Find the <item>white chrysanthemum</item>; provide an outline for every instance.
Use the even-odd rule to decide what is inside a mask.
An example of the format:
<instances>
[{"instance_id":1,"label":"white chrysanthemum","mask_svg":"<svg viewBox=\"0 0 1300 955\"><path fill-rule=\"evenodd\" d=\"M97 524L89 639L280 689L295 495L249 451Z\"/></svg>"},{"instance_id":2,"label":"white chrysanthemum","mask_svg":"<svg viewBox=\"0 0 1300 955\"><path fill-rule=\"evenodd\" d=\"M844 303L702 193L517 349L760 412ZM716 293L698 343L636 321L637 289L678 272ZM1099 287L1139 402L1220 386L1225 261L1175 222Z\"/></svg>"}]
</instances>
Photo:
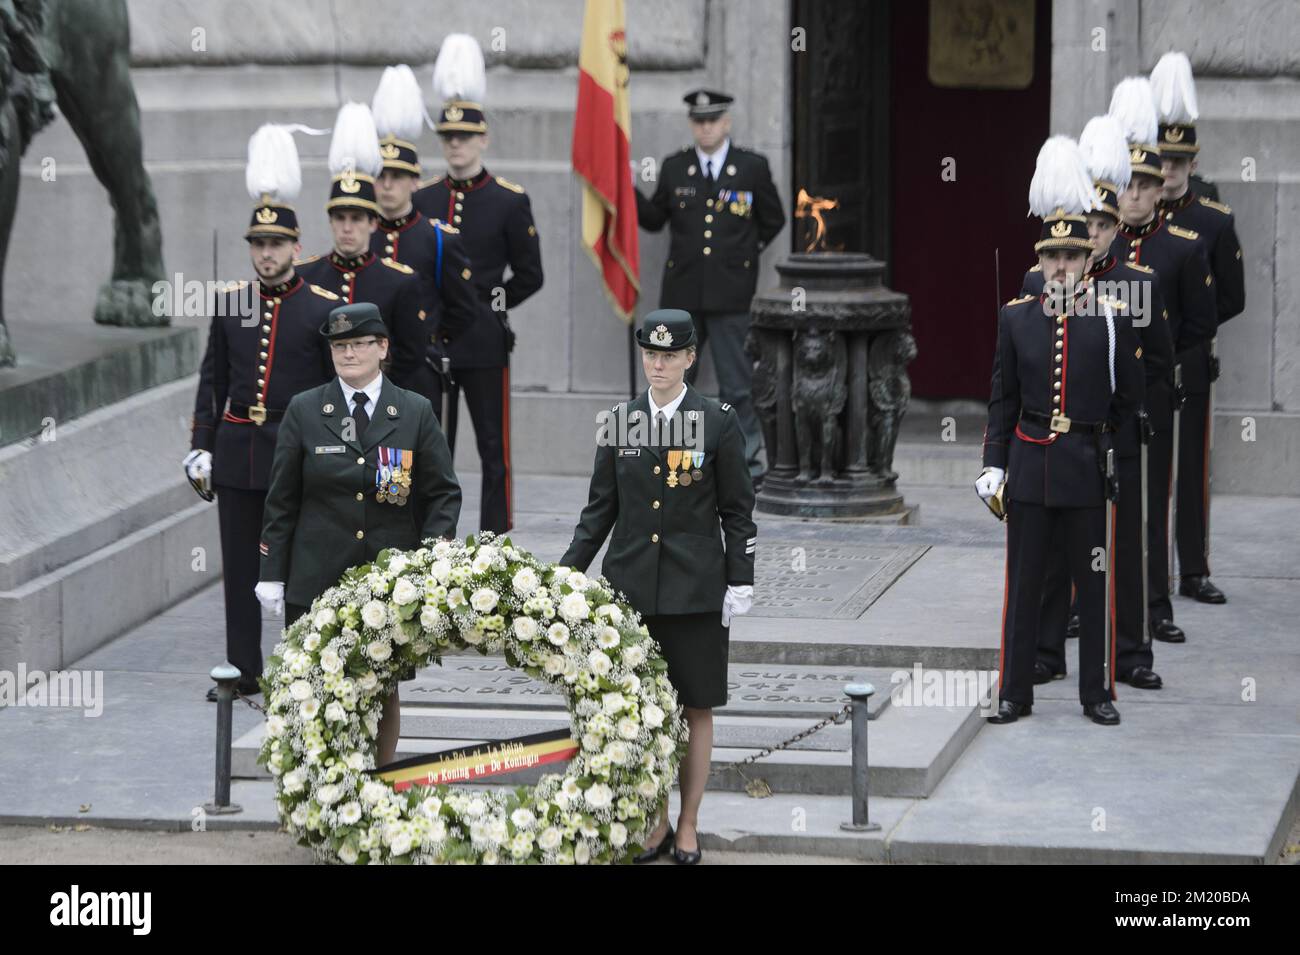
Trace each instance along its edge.
<instances>
[{"instance_id":1,"label":"white chrysanthemum","mask_svg":"<svg viewBox=\"0 0 1300 955\"><path fill-rule=\"evenodd\" d=\"M615 627L606 625L600 628L597 633L597 641L599 646L605 649L609 649L618 646L621 638L618 631Z\"/></svg>"},{"instance_id":2,"label":"white chrysanthemum","mask_svg":"<svg viewBox=\"0 0 1300 955\"><path fill-rule=\"evenodd\" d=\"M376 662L382 663L390 658L392 654L392 647L386 640L379 640L369 644L366 649L367 655Z\"/></svg>"},{"instance_id":3,"label":"white chrysanthemum","mask_svg":"<svg viewBox=\"0 0 1300 955\"><path fill-rule=\"evenodd\" d=\"M467 802L464 808L464 815L471 817L481 817L487 810L487 804L481 797L475 796Z\"/></svg>"},{"instance_id":4,"label":"white chrysanthemum","mask_svg":"<svg viewBox=\"0 0 1300 955\"><path fill-rule=\"evenodd\" d=\"M299 713L302 718L306 720L311 720L315 718L320 709L320 702L314 697L310 697L299 704Z\"/></svg>"},{"instance_id":5,"label":"white chrysanthemum","mask_svg":"<svg viewBox=\"0 0 1300 955\"><path fill-rule=\"evenodd\" d=\"M636 668L641 666L646 661L646 653L642 646L637 643L623 650L622 654L624 662L630 667Z\"/></svg>"},{"instance_id":6,"label":"white chrysanthemum","mask_svg":"<svg viewBox=\"0 0 1300 955\"><path fill-rule=\"evenodd\" d=\"M582 791L575 777L566 776L561 784L561 791L571 799L576 799L582 795Z\"/></svg>"},{"instance_id":7,"label":"white chrysanthemum","mask_svg":"<svg viewBox=\"0 0 1300 955\"><path fill-rule=\"evenodd\" d=\"M361 792L361 799L365 804L373 806L379 803L387 800L390 791L387 784L379 781L372 780L365 783Z\"/></svg>"},{"instance_id":8,"label":"white chrysanthemum","mask_svg":"<svg viewBox=\"0 0 1300 955\"><path fill-rule=\"evenodd\" d=\"M395 584L393 589L392 598L394 603L400 606L404 606L413 602L419 597L419 590L412 581L406 578L401 578Z\"/></svg>"},{"instance_id":9,"label":"white chrysanthemum","mask_svg":"<svg viewBox=\"0 0 1300 955\"><path fill-rule=\"evenodd\" d=\"M362 809L359 802L352 800L342 805L339 809L339 821L345 825L352 825L360 820L362 813Z\"/></svg>"},{"instance_id":10,"label":"white chrysanthemum","mask_svg":"<svg viewBox=\"0 0 1300 955\"><path fill-rule=\"evenodd\" d=\"M296 768L283 775L282 782L282 786L285 793L290 794L294 794L305 787L306 775L304 771L300 768Z\"/></svg>"},{"instance_id":11,"label":"white chrysanthemum","mask_svg":"<svg viewBox=\"0 0 1300 955\"><path fill-rule=\"evenodd\" d=\"M373 629L381 628L387 622L388 610L384 603L377 600L370 600L363 607L361 611L362 620L365 625Z\"/></svg>"},{"instance_id":12,"label":"white chrysanthemum","mask_svg":"<svg viewBox=\"0 0 1300 955\"><path fill-rule=\"evenodd\" d=\"M590 849L588 844L579 842L574 849L574 860L577 865L585 865L589 863L590 859Z\"/></svg>"},{"instance_id":13,"label":"white chrysanthemum","mask_svg":"<svg viewBox=\"0 0 1300 955\"><path fill-rule=\"evenodd\" d=\"M626 844L627 838L627 829L624 824L617 822L610 823L608 839L615 848L619 848Z\"/></svg>"},{"instance_id":14,"label":"white chrysanthemum","mask_svg":"<svg viewBox=\"0 0 1300 955\"><path fill-rule=\"evenodd\" d=\"M597 810L608 808L613 803L613 789L604 783L594 783L585 793L585 800L589 806Z\"/></svg>"},{"instance_id":15,"label":"white chrysanthemum","mask_svg":"<svg viewBox=\"0 0 1300 955\"><path fill-rule=\"evenodd\" d=\"M401 857L405 855L411 851L413 845L411 835L404 831L399 833L394 837L390 846L390 850L393 856Z\"/></svg>"},{"instance_id":16,"label":"white chrysanthemum","mask_svg":"<svg viewBox=\"0 0 1300 955\"><path fill-rule=\"evenodd\" d=\"M533 812L525 808L517 808L511 815L511 821L517 829L530 829L536 824L537 820Z\"/></svg>"},{"instance_id":17,"label":"white chrysanthemum","mask_svg":"<svg viewBox=\"0 0 1300 955\"><path fill-rule=\"evenodd\" d=\"M439 797L435 796L428 796L422 802L420 806L421 812L427 817L431 819L438 817L443 803Z\"/></svg>"},{"instance_id":18,"label":"white chrysanthemum","mask_svg":"<svg viewBox=\"0 0 1300 955\"><path fill-rule=\"evenodd\" d=\"M573 684L577 679L579 671L576 662L571 659L565 658L564 668L562 674L563 679L568 683Z\"/></svg>"},{"instance_id":19,"label":"white chrysanthemum","mask_svg":"<svg viewBox=\"0 0 1300 955\"><path fill-rule=\"evenodd\" d=\"M297 680L289 686L290 693L293 699L299 703L311 697L312 691L310 684L304 680Z\"/></svg>"},{"instance_id":20,"label":"white chrysanthemum","mask_svg":"<svg viewBox=\"0 0 1300 955\"><path fill-rule=\"evenodd\" d=\"M523 567L512 576L512 586L516 593L522 596L527 597L534 593L541 583L536 572L532 567Z\"/></svg>"},{"instance_id":21,"label":"white chrysanthemum","mask_svg":"<svg viewBox=\"0 0 1300 955\"><path fill-rule=\"evenodd\" d=\"M343 666L343 662L337 650L332 646L327 648L321 653L320 660L320 667L325 673L336 674L342 670Z\"/></svg>"},{"instance_id":22,"label":"white chrysanthemum","mask_svg":"<svg viewBox=\"0 0 1300 955\"><path fill-rule=\"evenodd\" d=\"M342 796L342 789L339 785L333 784L326 784L317 788L315 795L316 800L323 806L330 806Z\"/></svg>"},{"instance_id":23,"label":"white chrysanthemum","mask_svg":"<svg viewBox=\"0 0 1300 955\"><path fill-rule=\"evenodd\" d=\"M627 740L635 739L639 733L640 729L639 723L629 717L623 717L618 721L617 728L618 735Z\"/></svg>"},{"instance_id":24,"label":"white chrysanthemum","mask_svg":"<svg viewBox=\"0 0 1300 955\"><path fill-rule=\"evenodd\" d=\"M634 673L627 673L619 683L624 692L635 698L638 693L641 685L640 678Z\"/></svg>"},{"instance_id":25,"label":"white chrysanthemum","mask_svg":"<svg viewBox=\"0 0 1300 955\"><path fill-rule=\"evenodd\" d=\"M608 676L612 669L612 662L608 656L601 650L592 650L587 657L587 663L593 673L599 676Z\"/></svg>"},{"instance_id":26,"label":"white chrysanthemum","mask_svg":"<svg viewBox=\"0 0 1300 955\"><path fill-rule=\"evenodd\" d=\"M591 583L588 577L584 574L578 571L573 571L568 576L564 582L575 591L584 591L590 587Z\"/></svg>"},{"instance_id":27,"label":"white chrysanthemum","mask_svg":"<svg viewBox=\"0 0 1300 955\"><path fill-rule=\"evenodd\" d=\"M603 745L603 740L599 735L591 732L583 733L582 742L583 749L588 751L595 752L600 751Z\"/></svg>"},{"instance_id":28,"label":"white chrysanthemum","mask_svg":"<svg viewBox=\"0 0 1300 955\"><path fill-rule=\"evenodd\" d=\"M604 754L610 762L616 765L623 765L627 763L630 755L629 749L625 743L619 740L611 741L605 749Z\"/></svg>"},{"instance_id":29,"label":"white chrysanthemum","mask_svg":"<svg viewBox=\"0 0 1300 955\"><path fill-rule=\"evenodd\" d=\"M645 798L652 798L658 793L658 786L655 777L651 776L641 779L636 786L636 790L639 795Z\"/></svg>"},{"instance_id":30,"label":"white chrysanthemum","mask_svg":"<svg viewBox=\"0 0 1300 955\"><path fill-rule=\"evenodd\" d=\"M515 634L519 640L527 642L535 639L538 633L538 627L536 621L530 617L524 616L520 616L515 619L513 627Z\"/></svg>"},{"instance_id":31,"label":"white chrysanthemum","mask_svg":"<svg viewBox=\"0 0 1300 955\"><path fill-rule=\"evenodd\" d=\"M349 752L344 760L346 767L354 771L362 771L365 765L365 756L360 752Z\"/></svg>"},{"instance_id":32,"label":"white chrysanthemum","mask_svg":"<svg viewBox=\"0 0 1300 955\"><path fill-rule=\"evenodd\" d=\"M447 604L449 608L454 610L467 604L463 589L458 586L449 590L447 597Z\"/></svg>"},{"instance_id":33,"label":"white chrysanthemum","mask_svg":"<svg viewBox=\"0 0 1300 955\"><path fill-rule=\"evenodd\" d=\"M590 614L590 606L584 595L576 591L564 596L559 605L559 611L561 616L570 621L579 621L587 619Z\"/></svg>"},{"instance_id":34,"label":"white chrysanthemum","mask_svg":"<svg viewBox=\"0 0 1300 955\"><path fill-rule=\"evenodd\" d=\"M317 650L321 641L321 634L317 632L312 632L307 635L303 642L304 651L313 652Z\"/></svg>"},{"instance_id":35,"label":"white chrysanthemum","mask_svg":"<svg viewBox=\"0 0 1300 955\"><path fill-rule=\"evenodd\" d=\"M308 804L305 802L296 807L290 814L290 819L293 824L301 828L305 826L308 819L309 809Z\"/></svg>"},{"instance_id":36,"label":"white chrysanthemum","mask_svg":"<svg viewBox=\"0 0 1300 955\"><path fill-rule=\"evenodd\" d=\"M336 622L337 618L333 608L326 607L317 611L313 619L313 624L316 630L322 630L332 625Z\"/></svg>"},{"instance_id":37,"label":"white chrysanthemum","mask_svg":"<svg viewBox=\"0 0 1300 955\"><path fill-rule=\"evenodd\" d=\"M284 734L286 726L283 716L275 714L268 717L267 722L267 735L271 738L279 738Z\"/></svg>"},{"instance_id":38,"label":"white chrysanthemum","mask_svg":"<svg viewBox=\"0 0 1300 955\"><path fill-rule=\"evenodd\" d=\"M473 609L480 613L488 613L496 607L499 599L497 594L489 588L480 588L473 593L470 600L470 604Z\"/></svg>"},{"instance_id":39,"label":"white chrysanthemum","mask_svg":"<svg viewBox=\"0 0 1300 955\"><path fill-rule=\"evenodd\" d=\"M570 633L569 628L563 623L558 622L551 624L547 631L547 637L548 641L557 646L562 646L568 641Z\"/></svg>"}]
</instances>

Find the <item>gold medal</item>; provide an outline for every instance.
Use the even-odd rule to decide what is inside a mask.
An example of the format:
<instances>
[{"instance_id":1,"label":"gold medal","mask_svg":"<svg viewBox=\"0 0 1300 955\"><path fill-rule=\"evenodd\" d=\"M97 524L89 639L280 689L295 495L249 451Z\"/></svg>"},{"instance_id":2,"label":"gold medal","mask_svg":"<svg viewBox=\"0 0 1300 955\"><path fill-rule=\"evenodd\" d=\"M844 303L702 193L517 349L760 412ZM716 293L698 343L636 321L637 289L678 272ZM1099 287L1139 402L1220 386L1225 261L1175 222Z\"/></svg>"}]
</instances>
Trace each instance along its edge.
<instances>
[{"instance_id":1,"label":"gold medal","mask_svg":"<svg viewBox=\"0 0 1300 955\"><path fill-rule=\"evenodd\" d=\"M386 499L386 491L382 489L376 492L375 498L378 503L383 503Z\"/></svg>"},{"instance_id":2,"label":"gold medal","mask_svg":"<svg viewBox=\"0 0 1300 955\"><path fill-rule=\"evenodd\" d=\"M679 480L676 471L682 465L683 451L679 449L668 451L666 459L670 471L667 481L668 487L674 487L678 486Z\"/></svg>"},{"instance_id":3,"label":"gold medal","mask_svg":"<svg viewBox=\"0 0 1300 955\"><path fill-rule=\"evenodd\" d=\"M679 484L676 472L670 472L666 481L667 485L674 488Z\"/></svg>"}]
</instances>

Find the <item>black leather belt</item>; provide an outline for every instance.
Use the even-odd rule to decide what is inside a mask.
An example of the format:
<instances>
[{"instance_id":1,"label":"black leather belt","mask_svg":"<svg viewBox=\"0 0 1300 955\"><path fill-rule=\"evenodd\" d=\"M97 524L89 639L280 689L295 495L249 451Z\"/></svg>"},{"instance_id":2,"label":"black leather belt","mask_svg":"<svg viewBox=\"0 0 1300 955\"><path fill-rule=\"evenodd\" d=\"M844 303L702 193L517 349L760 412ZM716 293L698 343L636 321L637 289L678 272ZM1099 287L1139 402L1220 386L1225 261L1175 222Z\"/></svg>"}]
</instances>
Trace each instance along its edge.
<instances>
[{"instance_id":1,"label":"black leather belt","mask_svg":"<svg viewBox=\"0 0 1300 955\"><path fill-rule=\"evenodd\" d=\"M1020 417L1022 421L1027 421L1041 426L1058 433L1079 433L1097 435L1109 432L1113 430L1108 422L1084 422L1061 415L1051 416L1038 412L1027 410L1022 410Z\"/></svg>"},{"instance_id":2,"label":"black leather belt","mask_svg":"<svg viewBox=\"0 0 1300 955\"><path fill-rule=\"evenodd\" d=\"M259 414L253 414L255 409L249 406L236 404L232 402L226 415L246 420L250 420L259 425L266 422L279 422L285 413L284 409L278 410L262 408Z\"/></svg>"}]
</instances>

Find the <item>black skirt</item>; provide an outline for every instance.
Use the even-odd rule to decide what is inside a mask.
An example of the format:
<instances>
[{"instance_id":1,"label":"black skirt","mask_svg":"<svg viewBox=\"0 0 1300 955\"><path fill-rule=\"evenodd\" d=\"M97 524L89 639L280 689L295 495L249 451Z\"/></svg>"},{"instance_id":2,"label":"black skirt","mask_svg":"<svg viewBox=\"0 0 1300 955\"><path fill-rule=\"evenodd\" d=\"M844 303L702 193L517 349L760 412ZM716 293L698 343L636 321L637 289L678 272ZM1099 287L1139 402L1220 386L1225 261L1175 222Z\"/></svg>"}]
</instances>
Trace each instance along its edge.
<instances>
[{"instance_id":1,"label":"black skirt","mask_svg":"<svg viewBox=\"0 0 1300 955\"><path fill-rule=\"evenodd\" d=\"M712 708L726 705L728 694L728 658L729 628L722 626L720 610L706 613L659 615L642 617L650 634L660 645L668 666L668 674L682 705L694 708Z\"/></svg>"}]
</instances>

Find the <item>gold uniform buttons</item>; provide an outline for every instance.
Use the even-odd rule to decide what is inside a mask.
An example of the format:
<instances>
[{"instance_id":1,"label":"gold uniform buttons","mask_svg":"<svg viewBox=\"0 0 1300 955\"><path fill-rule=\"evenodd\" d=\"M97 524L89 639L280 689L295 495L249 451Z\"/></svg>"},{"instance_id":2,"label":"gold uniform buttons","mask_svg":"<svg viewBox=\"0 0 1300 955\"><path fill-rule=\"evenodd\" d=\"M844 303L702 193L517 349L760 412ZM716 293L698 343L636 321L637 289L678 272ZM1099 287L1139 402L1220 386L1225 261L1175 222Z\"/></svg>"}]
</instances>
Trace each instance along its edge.
<instances>
[{"instance_id":1,"label":"gold uniform buttons","mask_svg":"<svg viewBox=\"0 0 1300 955\"><path fill-rule=\"evenodd\" d=\"M340 290L344 293L350 293L350 285L347 283L343 283Z\"/></svg>"},{"instance_id":2,"label":"gold uniform buttons","mask_svg":"<svg viewBox=\"0 0 1300 955\"><path fill-rule=\"evenodd\" d=\"M344 279L351 281L354 277L354 272L344 272Z\"/></svg>"},{"instance_id":3,"label":"gold uniform buttons","mask_svg":"<svg viewBox=\"0 0 1300 955\"><path fill-rule=\"evenodd\" d=\"M653 469L653 473L657 475L660 474L661 470L660 466L656 465Z\"/></svg>"},{"instance_id":4,"label":"gold uniform buttons","mask_svg":"<svg viewBox=\"0 0 1300 955\"><path fill-rule=\"evenodd\" d=\"M659 539L659 534L655 533L651 535L651 541L654 543L658 543Z\"/></svg>"},{"instance_id":5,"label":"gold uniform buttons","mask_svg":"<svg viewBox=\"0 0 1300 955\"><path fill-rule=\"evenodd\" d=\"M364 493L358 492L356 495L356 499L359 503L364 500Z\"/></svg>"},{"instance_id":6,"label":"gold uniform buttons","mask_svg":"<svg viewBox=\"0 0 1300 955\"><path fill-rule=\"evenodd\" d=\"M711 223L714 218L712 214L705 214L705 223Z\"/></svg>"},{"instance_id":7,"label":"gold uniform buttons","mask_svg":"<svg viewBox=\"0 0 1300 955\"><path fill-rule=\"evenodd\" d=\"M455 195L458 200L464 198L464 193L461 191L457 191Z\"/></svg>"},{"instance_id":8,"label":"gold uniform buttons","mask_svg":"<svg viewBox=\"0 0 1300 955\"><path fill-rule=\"evenodd\" d=\"M456 215L452 218L455 223L459 223L462 221L462 217L460 215Z\"/></svg>"},{"instance_id":9,"label":"gold uniform buttons","mask_svg":"<svg viewBox=\"0 0 1300 955\"><path fill-rule=\"evenodd\" d=\"M703 254L707 255L711 254L711 248L707 246L706 245L703 249Z\"/></svg>"},{"instance_id":10,"label":"gold uniform buttons","mask_svg":"<svg viewBox=\"0 0 1300 955\"><path fill-rule=\"evenodd\" d=\"M364 539L364 530L358 530L355 535L358 540Z\"/></svg>"},{"instance_id":11,"label":"gold uniform buttons","mask_svg":"<svg viewBox=\"0 0 1300 955\"><path fill-rule=\"evenodd\" d=\"M705 230L703 234L705 239L713 237L712 236L712 234L711 230Z\"/></svg>"},{"instance_id":12,"label":"gold uniform buttons","mask_svg":"<svg viewBox=\"0 0 1300 955\"><path fill-rule=\"evenodd\" d=\"M265 380L260 377L257 381L258 388L262 388L265 384Z\"/></svg>"},{"instance_id":13,"label":"gold uniform buttons","mask_svg":"<svg viewBox=\"0 0 1300 955\"><path fill-rule=\"evenodd\" d=\"M268 352L262 350L259 354L261 359L265 360L268 356Z\"/></svg>"},{"instance_id":14,"label":"gold uniform buttons","mask_svg":"<svg viewBox=\"0 0 1300 955\"><path fill-rule=\"evenodd\" d=\"M269 333L270 329L270 325L263 325L261 330L265 333Z\"/></svg>"},{"instance_id":15,"label":"gold uniform buttons","mask_svg":"<svg viewBox=\"0 0 1300 955\"><path fill-rule=\"evenodd\" d=\"M259 365L259 372L261 373L265 373L266 371L266 365L262 364L264 365Z\"/></svg>"},{"instance_id":16,"label":"gold uniform buttons","mask_svg":"<svg viewBox=\"0 0 1300 955\"><path fill-rule=\"evenodd\" d=\"M264 348L265 347L269 345L269 339L265 338L261 338L261 344Z\"/></svg>"},{"instance_id":17,"label":"gold uniform buttons","mask_svg":"<svg viewBox=\"0 0 1300 955\"><path fill-rule=\"evenodd\" d=\"M661 505L661 501L656 500L652 502L652 507L655 509L659 509Z\"/></svg>"},{"instance_id":18,"label":"gold uniform buttons","mask_svg":"<svg viewBox=\"0 0 1300 955\"><path fill-rule=\"evenodd\" d=\"M359 457L356 462L360 465L364 465L365 461L364 457Z\"/></svg>"},{"instance_id":19,"label":"gold uniform buttons","mask_svg":"<svg viewBox=\"0 0 1300 955\"><path fill-rule=\"evenodd\" d=\"M463 209L463 205L461 202L457 202L456 204L455 202L455 208L458 212L459 211Z\"/></svg>"}]
</instances>

